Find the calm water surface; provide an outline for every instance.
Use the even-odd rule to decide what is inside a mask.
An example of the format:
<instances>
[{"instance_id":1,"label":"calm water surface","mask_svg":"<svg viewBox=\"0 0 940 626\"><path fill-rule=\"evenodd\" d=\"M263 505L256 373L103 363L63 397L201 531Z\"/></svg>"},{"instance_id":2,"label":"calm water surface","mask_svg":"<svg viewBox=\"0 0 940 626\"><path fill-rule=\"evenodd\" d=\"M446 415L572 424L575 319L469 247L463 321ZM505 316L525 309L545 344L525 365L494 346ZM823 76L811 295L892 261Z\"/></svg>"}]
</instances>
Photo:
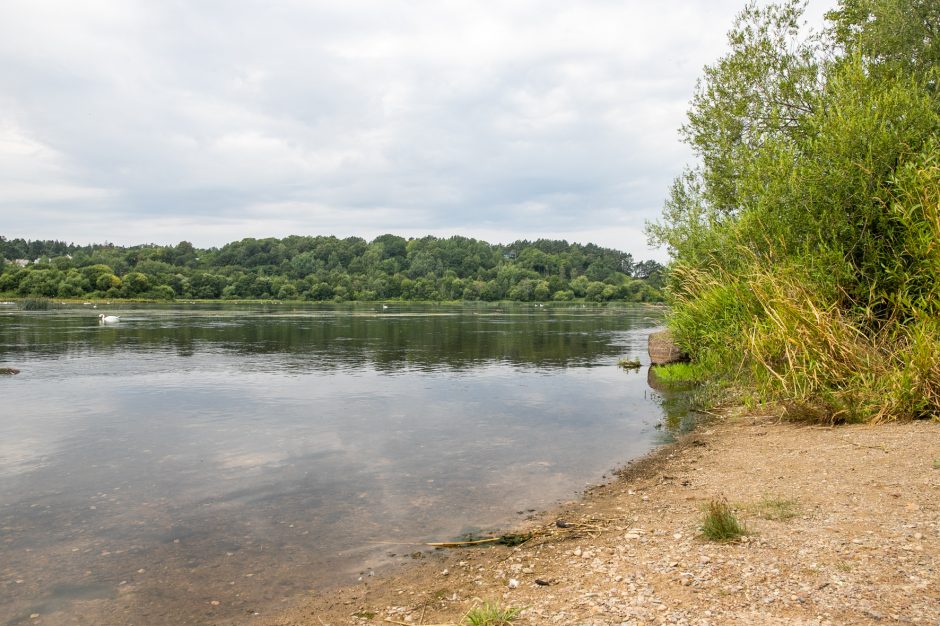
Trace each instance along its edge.
<instances>
[{"instance_id":1,"label":"calm water surface","mask_svg":"<svg viewBox=\"0 0 940 626\"><path fill-rule=\"evenodd\" d=\"M417 549L378 543L447 540L468 532L507 527L524 513L569 498L617 464L647 451L657 440L662 411L648 390L645 373L628 373L615 366L620 356L646 358L646 333L661 322L662 310L648 307L619 308L503 306L278 307L107 308L123 317L116 326L99 326L96 310L81 306L34 313L0 305L0 365L21 368L21 375L0 379L0 624L42 623L165 624L250 621L251 612L270 613L308 589L355 581L360 574Z\"/></svg>"}]
</instances>

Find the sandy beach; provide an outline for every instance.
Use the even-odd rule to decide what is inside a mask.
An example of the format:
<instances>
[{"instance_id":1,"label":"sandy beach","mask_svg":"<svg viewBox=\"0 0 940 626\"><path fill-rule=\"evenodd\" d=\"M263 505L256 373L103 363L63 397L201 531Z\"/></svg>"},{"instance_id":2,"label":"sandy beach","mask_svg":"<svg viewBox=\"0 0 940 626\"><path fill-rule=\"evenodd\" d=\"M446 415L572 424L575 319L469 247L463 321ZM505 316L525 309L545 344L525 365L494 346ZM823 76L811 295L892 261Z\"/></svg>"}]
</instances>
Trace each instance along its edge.
<instances>
[{"instance_id":1,"label":"sandy beach","mask_svg":"<svg viewBox=\"0 0 940 626\"><path fill-rule=\"evenodd\" d=\"M364 576L356 586L312 595L278 615L258 615L255 622L271 626L336 626L342 624L459 624L469 610L485 601L522 609L515 625L764 624L940 624L940 422L830 427L784 423L774 417L741 414L718 418L682 439L628 465L610 482L591 489L579 500L538 515L512 531L534 533L524 545L435 550L388 572ZM726 498L750 533L740 541L711 543L699 535L703 505L715 498Z\"/></svg>"}]
</instances>

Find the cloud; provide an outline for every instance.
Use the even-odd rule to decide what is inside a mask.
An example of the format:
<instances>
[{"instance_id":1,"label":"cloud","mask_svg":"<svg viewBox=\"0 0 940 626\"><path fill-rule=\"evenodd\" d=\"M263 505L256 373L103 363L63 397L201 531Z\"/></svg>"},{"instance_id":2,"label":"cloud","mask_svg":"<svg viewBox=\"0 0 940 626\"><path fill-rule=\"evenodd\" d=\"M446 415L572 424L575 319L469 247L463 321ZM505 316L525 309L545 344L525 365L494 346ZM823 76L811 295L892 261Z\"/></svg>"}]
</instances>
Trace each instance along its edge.
<instances>
[{"instance_id":1,"label":"cloud","mask_svg":"<svg viewBox=\"0 0 940 626\"><path fill-rule=\"evenodd\" d=\"M12 0L0 8L0 212L8 236L125 243L192 241L198 245L218 245L238 237L301 234L439 233L511 239L552 234L574 240L597 235L604 243L648 257L641 233L644 220L656 217L669 182L690 157L676 133L701 67L724 51L724 35L741 2L642 2L525 0L508 3L443 1L257 2L156 3L128 0L84 2Z\"/></svg>"}]
</instances>

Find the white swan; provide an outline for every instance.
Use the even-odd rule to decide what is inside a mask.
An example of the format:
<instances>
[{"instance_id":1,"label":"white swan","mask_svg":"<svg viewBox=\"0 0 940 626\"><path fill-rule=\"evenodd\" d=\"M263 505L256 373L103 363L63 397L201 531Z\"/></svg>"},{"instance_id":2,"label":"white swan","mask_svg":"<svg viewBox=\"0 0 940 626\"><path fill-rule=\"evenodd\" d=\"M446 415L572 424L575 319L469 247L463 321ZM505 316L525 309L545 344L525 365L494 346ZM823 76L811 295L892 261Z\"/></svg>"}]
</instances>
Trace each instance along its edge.
<instances>
[{"instance_id":1,"label":"white swan","mask_svg":"<svg viewBox=\"0 0 940 626\"><path fill-rule=\"evenodd\" d=\"M99 323L108 324L117 323L120 321L120 317L111 315L107 315L103 314L99 314Z\"/></svg>"}]
</instances>

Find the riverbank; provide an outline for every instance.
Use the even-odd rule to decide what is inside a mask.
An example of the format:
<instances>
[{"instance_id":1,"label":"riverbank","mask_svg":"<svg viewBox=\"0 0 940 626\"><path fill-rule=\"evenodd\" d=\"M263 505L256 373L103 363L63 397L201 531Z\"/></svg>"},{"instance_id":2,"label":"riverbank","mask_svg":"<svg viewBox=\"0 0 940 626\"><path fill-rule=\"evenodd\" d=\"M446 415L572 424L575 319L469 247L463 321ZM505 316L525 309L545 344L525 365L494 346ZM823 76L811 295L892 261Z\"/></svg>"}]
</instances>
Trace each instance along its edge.
<instances>
[{"instance_id":1,"label":"riverbank","mask_svg":"<svg viewBox=\"0 0 940 626\"><path fill-rule=\"evenodd\" d=\"M459 623L468 610L487 600L523 609L514 624L717 624L940 624L940 447L940 422L832 427L785 424L770 416L730 415L627 466L616 480L588 491L583 499L529 521L520 531L535 532L538 537L521 546L436 551L387 575L365 576L356 587L310 595L309 599L277 616L259 616L252 623L280 626L401 623L418 625ZM715 544L698 537L702 506L710 499L726 497L751 533L740 542Z\"/></svg>"}]
</instances>

